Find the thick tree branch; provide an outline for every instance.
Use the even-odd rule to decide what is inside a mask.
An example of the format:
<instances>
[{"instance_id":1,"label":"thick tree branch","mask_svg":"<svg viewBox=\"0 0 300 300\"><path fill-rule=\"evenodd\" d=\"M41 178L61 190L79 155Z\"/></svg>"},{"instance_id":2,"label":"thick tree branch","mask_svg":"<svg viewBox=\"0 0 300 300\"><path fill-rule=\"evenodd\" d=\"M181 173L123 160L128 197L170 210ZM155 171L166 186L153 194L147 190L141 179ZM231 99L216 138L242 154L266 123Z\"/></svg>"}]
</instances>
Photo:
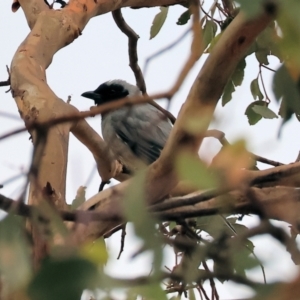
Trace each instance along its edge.
<instances>
[{"instance_id":1,"label":"thick tree branch","mask_svg":"<svg viewBox=\"0 0 300 300\"><path fill-rule=\"evenodd\" d=\"M42 221L50 221L47 216L46 216L35 206L25 204L11 199L4 196L0 194L0 209L8 213L13 213L21 216L30 218L35 217L38 215L38 219ZM121 223L122 219L119 213L115 215L112 211L108 214L104 214L100 212L86 211L77 210L75 211L59 210L57 212L63 220L67 221L78 222L90 222L102 220L110 221L115 220Z\"/></svg>"},{"instance_id":2,"label":"thick tree branch","mask_svg":"<svg viewBox=\"0 0 300 300\"><path fill-rule=\"evenodd\" d=\"M156 216L164 220L176 220L181 218L185 218L210 215L220 213L239 213L246 214L253 213L258 214L261 212L257 210L257 203L253 204L249 199L248 191L234 191L226 195L214 198L204 202L199 202L193 205L188 205L170 209L161 212L155 213ZM259 204L261 209L266 213L266 217L287 222L293 225L297 228L299 228L300 206L300 194L298 190L293 188L285 187L265 188L261 189L252 187L254 188L248 188Z\"/></svg>"},{"instance_id":3,"label":"thick tree branch","mask_svg":"<svg viewBox=\"0 0 300 300\"><path fill-rule=\"evenodd\" d=\"M269 217L285 221L295 225L298 224L299 216L299 192L297 189L288 187L274 187L274 186L288 183L291 187L293 182L295 187L300 187L299 177L300 167L300 162L272 168L260 171L253 171L245 170L244 183L239 185L246 187L253 185L262 186L268 186L272 184L273 188L263 188L265 189L252 188L255 196L262 204ZM163 203L152 206L150 210L158 212L157 216L165 220L214 214L222 211L246 213L259 213L249 200L248 194L244 191L236 191L230 192L231 198L226 198L226 202L219 201L218 199L229 191L226 190L204 192L200 191L181 197L172 198L164 201ZM96 211L104 212L111 209L122 202L124 190L130 185L130 180L123 183L96 195L82 205L80 209L87 210L92 209ZM101 226L95 223L91 225L88 230L84 224L77 227L76 237L84 238L86 234L86 238L97 237L105 233L110 230L107 226L111 225L104 222L100 222ZM113 223L114 227L119 223Z\"/></svg>"},{"instance_id":4,"label":"thick tree branch","mask_svg":"<svg viewBox=\"0 0 300 300\"><path fill-rule=\"evenodd\" d=\"M151 214L157 218L164 221L176 220L186 218L213 215L221 213L239 213L243 214L260 213L257 209L257 203L262 207L259 208L265 210L267 218L279 220L287 222L295 226L295 228L300 228L300 190L287 187L259 188L253 187L243 191L234 191L227 194L217 196L204 199L201 193L188 195L184 197L170 199L161 204L150 207ZM75 211L71 211L61 210L57 211L63 220L76 222L76 230L81 229L86 229L86 224L89 224L88 238L92 240L108 232L107 228L109 224L118 223L122 222L124 217L120 208L116 203L115 207L108 210L89 207L89 201L87 201ZM0 209L8 212L12 212L27 217L31 217L37 211L36 207L17 202L0 194ZM88 236L83 237L77 234L77 242L83 242ZM256 204L249 200L249 191L251 191L252 196L256 198ZM105 221L106 227L99 228L99 222ZM48 218L39 212L41 219L46 219ZM95 229L92 232L91 228ZM83 230L82 233L87 233Z\"/></svg>"},{"instance_id":5,"label":"thick tree branch","mask_svg":"<svg viewBox=\"0 0 300 300\"><path fill-rule=\"evenodd\" d=\"M32 29L35 24L36 21L42 11L47 11L51 8L46 4L44 0L14 0L12 6L12 12L16 12L20 6L21 6L24 12L29 28Z\"/></svg>"}]
</instances>

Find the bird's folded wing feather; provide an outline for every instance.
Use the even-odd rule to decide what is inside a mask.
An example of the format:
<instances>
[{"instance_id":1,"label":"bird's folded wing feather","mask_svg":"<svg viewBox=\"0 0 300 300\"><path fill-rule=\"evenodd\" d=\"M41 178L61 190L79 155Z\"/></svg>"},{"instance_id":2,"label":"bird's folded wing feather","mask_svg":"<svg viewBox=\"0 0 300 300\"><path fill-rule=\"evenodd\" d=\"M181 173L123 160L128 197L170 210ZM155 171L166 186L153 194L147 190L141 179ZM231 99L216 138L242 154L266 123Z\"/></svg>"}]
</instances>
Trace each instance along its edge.
<instances>
[{"instance_id":1,"label":"bird's folded wing feather","mask_svg":"<svg viewBox=\"0 0 300 300\"><path fill-rule=\"evenodd\" d=\"M111 119L112 125L118 136L129 146L133 153L147 163L152 163L158 158L166 142L172 127L169 121L154 107L150 105L143 105L141 106L134 106L125 113L124 110L120 111L115 111Z\"/></svg>"}]
</instances>

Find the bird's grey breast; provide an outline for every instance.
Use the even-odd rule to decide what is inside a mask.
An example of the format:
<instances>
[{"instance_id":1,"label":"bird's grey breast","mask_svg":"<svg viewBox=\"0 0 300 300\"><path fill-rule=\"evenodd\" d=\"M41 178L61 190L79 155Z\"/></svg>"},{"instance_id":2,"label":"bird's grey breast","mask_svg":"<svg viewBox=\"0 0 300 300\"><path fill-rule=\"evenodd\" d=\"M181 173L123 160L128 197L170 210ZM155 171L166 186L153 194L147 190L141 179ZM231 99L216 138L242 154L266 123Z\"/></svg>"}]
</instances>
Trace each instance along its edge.
<instances>
[{"instance_id":1,"label":"bird's grey breast","mask_svg":"<svg viewBox=\"0 0 300 300\"><path fill-rule=\"evenodd\" d=\"M172 128L170 123L161 112L151 105L149 104L143 104L130 107L125 107L105 114L102 119L102 132L105 140L112 150L122 163L133 165L137 165L142 161L144 165L152 163L159 157L160 153L164 146Z\"/></svg>"}]
</instances>

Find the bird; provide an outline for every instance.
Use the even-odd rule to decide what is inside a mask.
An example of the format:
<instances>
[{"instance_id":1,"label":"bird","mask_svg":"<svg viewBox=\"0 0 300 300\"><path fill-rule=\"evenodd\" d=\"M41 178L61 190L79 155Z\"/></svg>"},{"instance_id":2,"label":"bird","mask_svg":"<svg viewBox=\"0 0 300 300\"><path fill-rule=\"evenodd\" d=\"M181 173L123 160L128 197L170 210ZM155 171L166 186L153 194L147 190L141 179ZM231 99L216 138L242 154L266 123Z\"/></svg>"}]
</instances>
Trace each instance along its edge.
<instances>
[{"instance_id":1,"label":"bird","mask_svg":"<svg viewBox=\"0 0 300 300\"><path fill-rule=\"evenodd\" d=\"M101 122L102 134L105 141L117 160L123 165L123 173L132 175L158 159L172 129L171 122L162 112L152 105L148 103L143 103L130 106L125 106L108 112L102 113L102 120ZM140 90L137 86L120 79L103 82L98 88L93 91L84 92L81 96L94 100L96 106L106 103L118 100L127 97L133 97L141 94Z\"/></svg>"}]
</instances>

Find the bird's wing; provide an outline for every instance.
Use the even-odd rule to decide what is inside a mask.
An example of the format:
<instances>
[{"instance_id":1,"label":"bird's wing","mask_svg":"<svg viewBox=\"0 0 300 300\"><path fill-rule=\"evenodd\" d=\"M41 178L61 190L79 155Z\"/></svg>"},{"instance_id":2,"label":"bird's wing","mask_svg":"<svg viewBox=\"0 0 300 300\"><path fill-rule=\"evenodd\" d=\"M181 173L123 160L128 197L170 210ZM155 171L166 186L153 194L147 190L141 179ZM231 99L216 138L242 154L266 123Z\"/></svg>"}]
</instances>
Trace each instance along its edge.
<instances>
[{"instance_id":1,"label":"bird's wing","mask_svg":"<svg viewBox=\"0 0 300 300\"><path fill-rule=\"evenodd\" d=\"M128 145L133 153L147 163L152 163L158 158L164 146L172 128L170 122L166 119L162 113L152 106L147 104L148 105L141 105L132 107L131 109L114 111L111 117L111 125L113 126L116 133L121 139L124 142Z\"/></svg>"}]
</instances>

